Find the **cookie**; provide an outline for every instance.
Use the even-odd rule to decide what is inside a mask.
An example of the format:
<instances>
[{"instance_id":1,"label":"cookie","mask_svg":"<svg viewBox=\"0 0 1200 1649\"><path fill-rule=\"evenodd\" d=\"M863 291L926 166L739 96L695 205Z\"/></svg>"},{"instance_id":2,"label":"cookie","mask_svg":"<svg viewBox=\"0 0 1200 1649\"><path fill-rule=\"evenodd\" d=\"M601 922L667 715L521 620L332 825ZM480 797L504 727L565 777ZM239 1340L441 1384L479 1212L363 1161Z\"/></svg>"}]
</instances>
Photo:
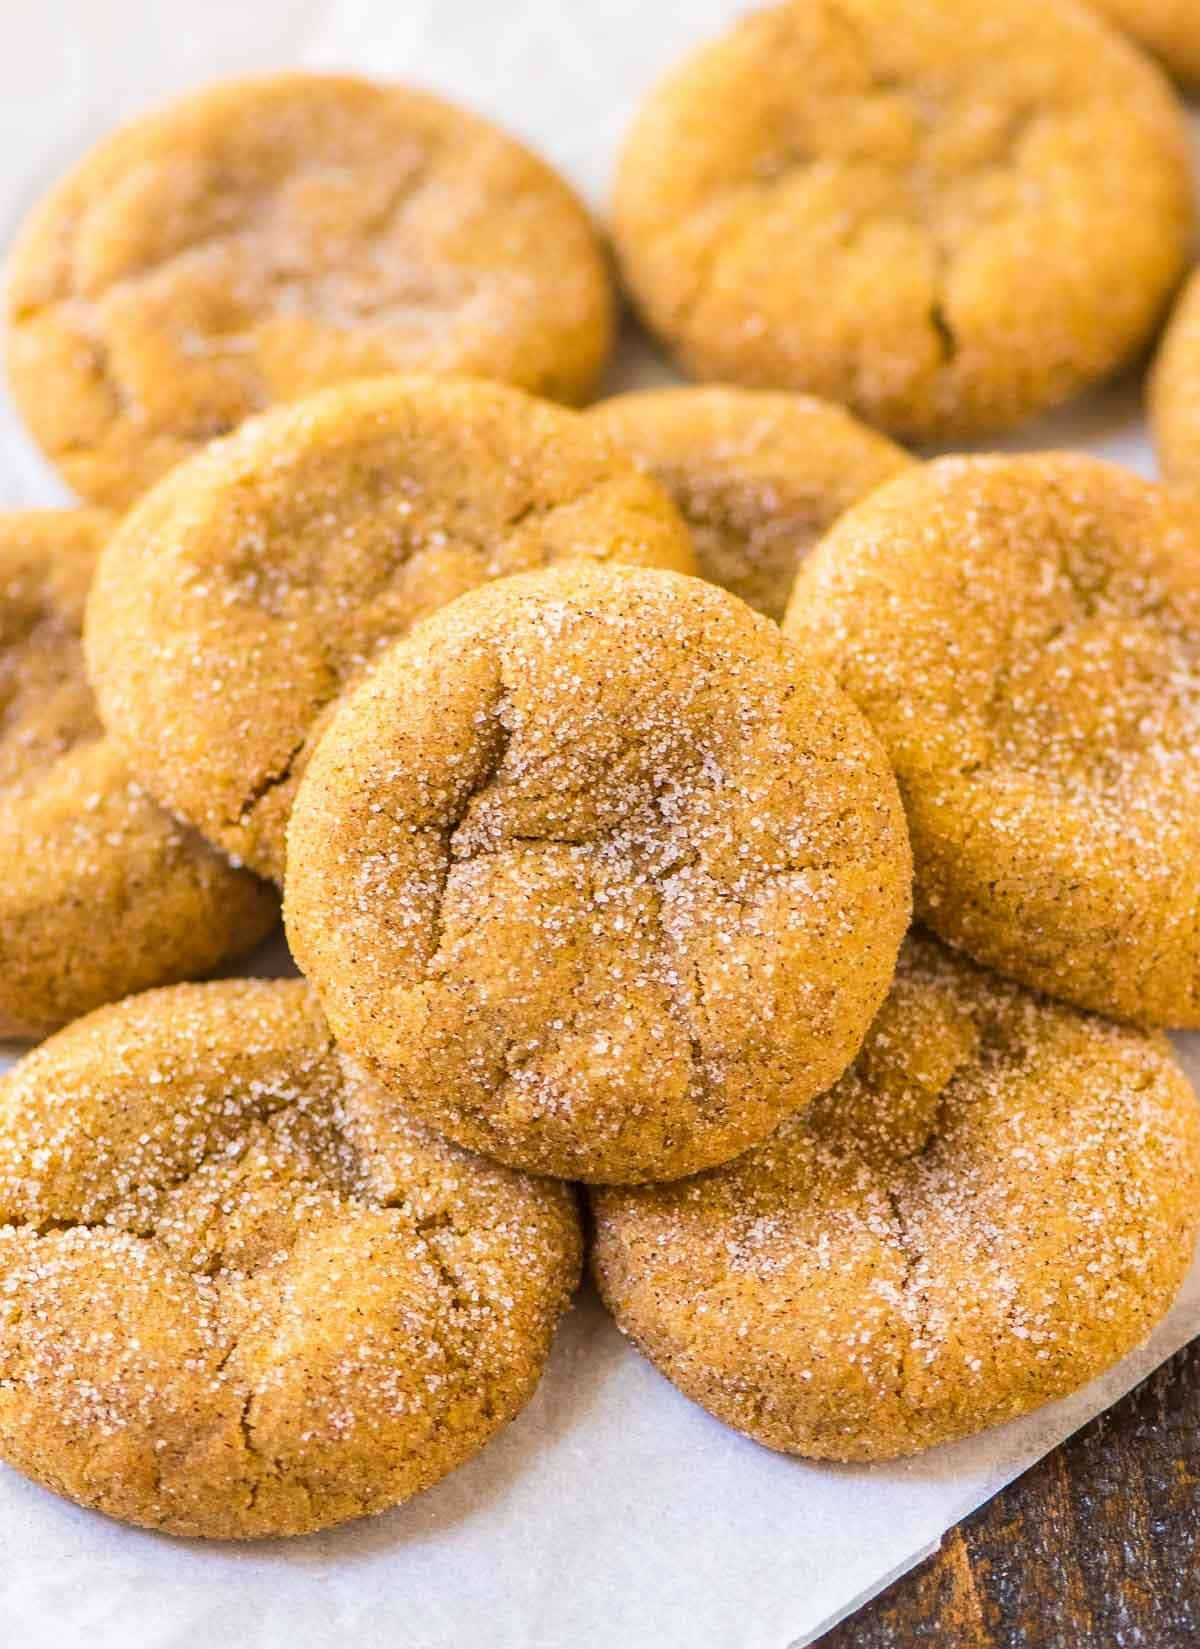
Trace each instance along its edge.
<instances>
[{"instance_id":1,"label":"cookie","mask_svg":"<svg viewBox=\"0 0 1200 1649\"><path fill-rule=\"evenodd\" d=\"M1097 1011L1152 1025L1200 1026L1200 516L1162 489L1084 455L1049 454L941 460L888 484L843 517L800 570L784 630L831 668L879 734L900 782L913 841L918 914L946 940L1026 985Z\"/></svg>"},{"instance_id":2,"label":"cookie","mask_svg":"<svg viewBox=\"0 0 1200 1649\"><path fill-rule=\"evenodd\" d=\"M24 512L0 516L0 1038L37 1037L107 1001L147 987L205 973L252 948L278 920L278 902L265 884L234 868L146 796L101 728L83 666L81 632L86 593L111 519L99 510Z\"/></svg>"},{"instance_id":3,"label":"cookie","mask_svg":"<svg viewBox=\"0 0 1200 1649\"><path fill-rule=\"evenodd\" d=\"M1190 87L1200 86L1200 14L1193 0L1091 0L1092 5L1159 59L1173 76Z\"/></svg>"},{"instance_id":4,"label":"cookie","mask_svg":"<svg viewBox=\"0 0 1200 1649\"><path fill-rule=\"evenodd\" d=\"M699 572L777 621L782 618L797 566L814 543L850 505L910 463L906 453L837 406L808 397L714 387L654 390L615 397L592 408L586 415L630 451L672 494L691 531Z\"/></svg>"},{"instance_id":5,"label":"cookie","mask_svg":"<svg viewBox=\"0 0 1200 1649\"><path fill-rule=\"evenodd\" d=\"M1004 983L921 936L906 945L893 989L851 1071L804 1115L787 1119L767 1142L727 1166L672 1185L595 1191L593 1268L603 1299L625 1333L682 1392L728 1424L773 1449L824 1459L863 1461L908 1455L1015 1417L1081 1387L1141 1342L1167 1310L1188 1268L1200 1218L1200 1128L1194 1095L1162 1039L1087 1016Z\"/></svg>"},{"instance_id":6,"label":"cookie","mask_svg":"<svg viewBox=\"0 0 1200 1649\"><path fill-rule=\"evenodd\" d=\"M555 1324L578 1279L581 1239L571 1190L521 1176L460 1151L380 1103L374 1085L340 1057L307 988L300 981L234 981L149 992L80 1020L35 1051L0 1082L0 1457L30 1477L79 1503L151 1529L224 1539L300 1534L388 1508L423 1490L472 1456L523 1407L537 1385Z\"/></svg>"},{"instance_id":7,"label":"cookie","mask_svg":"<svg viewBox=\"0 0 1200 1649\"><path fill-rule=\"evenodd\" d=\"M332 719L301 783L290 828L284 917L294 956L317 990L337 1035L413 1111L460 1143L530 1170L597 1182L670 1178L735 1156L834 1080L853 1057L888 986L909 913L911 863L896 786L878 745L854 707L762 618L716 586L667 572L576 564L482 586L435 614L392 651Z\"/></svg>"},{"instance_id":8,"label":"cookie","mask_svg":"<svg viewBox=\"0 0 1200 1649\"><path fill-rule=\"evenodd\" d=\"M133 122L102 142L57 185L26 221L13 254L8 288L9 368L12 392L37 441L73 488L89 499L123 507L173 465L264 407L346 380L396 371L473 372L571 402L584 398L610 351L612 298L606 264L588 214L564 182L530 152L483 120L420 91L343 76L289 73L216 85Z\"/></svg>"},{"instance_id":9,"label":"cookie","mask_svg":"<svg viewBox=\"0 0 1200 1649\"><path fill-rule=\"evenodd\" d=\"M1200 274L1195 274L1185 286L1165 334L1150 379L1149 410L1158 456L1167 481L1191 488L1200 487Z\"/></svg>"},{"instance_id":10,"label":"cookie","mask_svg":"<svg viewBox=\"0 0 1200 1649\"><path fill-rule=\"evenodd\" d=\"M631 560L690 570L694 565L685 527L665 494L578 416L510 389L469 380L393 378L334 389L262 416L167 477L123 522L103 558L89 608L86 642L103 718L150 792L231 854L267 876L282 876L285 826L294 790L323 714L351 680L419 617L484 580L572 556Z\"/></svg>"},{"instance_id":11,"label":"cookie","mask_svg":"<svg viewBox=\"0 0 1200 1649\"><path fill-rule=\"evenodd\" d=\"M692 375L755 387L806 391L838 401L902 439L941 440L1005 428L1057 404L1119 367L1146 343L1189 256L1193 219L1187 134L1182 112L1155 66L1081 6L1039 0L795 0L748 17L678 67L648 98L623 149L614 194L615 232L624 275L645 320Z\"/></svg>"}]
</instances>

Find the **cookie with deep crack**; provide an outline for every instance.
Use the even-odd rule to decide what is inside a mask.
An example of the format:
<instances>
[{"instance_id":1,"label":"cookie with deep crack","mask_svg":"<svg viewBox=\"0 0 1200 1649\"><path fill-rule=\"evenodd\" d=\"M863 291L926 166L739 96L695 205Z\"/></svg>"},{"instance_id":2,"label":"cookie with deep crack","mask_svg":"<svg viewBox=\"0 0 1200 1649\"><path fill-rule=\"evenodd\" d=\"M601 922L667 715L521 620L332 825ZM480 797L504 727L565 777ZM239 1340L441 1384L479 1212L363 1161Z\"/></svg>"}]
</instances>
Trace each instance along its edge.
<instances>
[{"instance_id":1,"label":"cookie with deep crack","mask_svg":"<svg viewBox=\"0 0 1200 1649\"><path fill-rule=\"evenodd\" d=\"M1159 59L1172 75L1189 87L1200 86L1200 11L1193 0L1089 0L1092 5Z\"/></svg>"},{"instance_id":2,"label":"cookie with deep crack","mask_svg":"<svg viewBox=\"0 0 1200 1649\"><path fill-rule=\"evenodd\" d=\"M614 193L615 234L624 275L644 319L692 375L751 387L805 391L839 402L902 439L933 440L1006 428L1064 400L1119 367L1147 342L1190 255L1193 213L1187 133L1182 111L1156 67L1082 6L1042 0L794 0L750 16L684 62L650 95L625 144Z\"/></svg>"},{"instance_id":3,"label":"cookie with deep crack","mask_svg":"<svg viewBox=\"0 0 1200 1649\"><path fill-rule=\"evenodd\" d=\"M1150 379L1149 412L1160 464L1167 482L1192 489L1200 488L1200 274L1194 274L1184 287L1163 338Z\"/></svg>"},{"instance_id":4,"label":"cookie with deep crack","mask_svg":"<svg viewBox=\"0 0 1200 1649\"><path fill-rule=\"evenodd\" d=\"M601 1182L669 1178L735 1156L834 1080L853 1056L888 985L909 913L911 863L897 791L880 747L851 703L765 620L719 587L677 574L579 563L497 582L467 594L420 625L338 709L309 763L290 826L284 911L290 943L344 1045L363 1058L402 1103L461 1143L530 1170Z\"/></svg>"},{"instance_id":5,"label":"cookie with deep crack","mask_svg":"<svg viewBox=\"0 0 1200 1649\"><path fill-rule=\"evenodd\" d=\"M796 569L814 543L850 505L912 462L902 450L839 407L812 397L706 386L651 390L614 397L591 408L586 415L630 451L671 493L691 531L698 571L777 621L782 619Z\"/></svg>"},{"instance_id":6,"label":"cookie with deep crack","mask_svg":"<svg viewBox=\"0 0 1200 1649\"><path fill-rule=\"evenodd\" d=\"M459 1150L380 1102L375 1085L340 1056L307 987L300 981L239 981L154 991L100 1011L57 1034L0 1081L0 1458L58 1493L120 1519L177 1534L229 1538L300 1534L397 1505L469 1459L523 1407L538 1383L555 1324L579 1277L581 1233L570 1188L522 1176Z\"/></svg>"},{"instance_id":7,"label":"cookie with deep crack","mask_svg":"<svg viewBox=\"0 0 1200 1649\"><path fill-rule=\"evenodd\" d=\"M37 1037L110 1000L156 985L204 974L251 949L278 921L277 899L265 883L231 866L195 834L157 806L137 783L100 724L84 671L81 635L85 598L111 518L99 510L45 510L0 515L0 1038Z\"/></svg>"},{"instance_id":8,"label":"cookie with deep crack","mask_svg":"<svg viewBox=\"0 0 1200 1649\"><path fill-rule=\"evenodd\" d=\"M1145 1339L1167 1310L1188 1268L1200 1222L1200 1130L1195 1097L1162 1038L1084 1015L999 980L921 935L907 942L891 993L851 1071L804 1115L789 1119L762 1145L727 1166L674 1184L593 1191L593 1270L602 1295L621 1328L680 1390L728 1424L774 1449L837 1461L904 1456L1026 1413L1087 1383Z\"/></svg>"},{"instance_id":9,"label":"cookie with deep crack","mask_svg":"<svg viewBox=\"0 0 1200 1649\"><path fill-rule=\"evenodd\" d=\"M897 773L912 833L918 914L946 940L1022 983L1090 1009L1151 1025L1200 1026L1200 516L1189 503L1112 465L1078 454L942 459L885 486L842 518L800 570L784 629L830 667L878 733Z\"/></svg>"},{"instance_id":10,"label":"cookie with deep crack","mask_svg":"<svg viewBox=\"0 0 1200 1649\"><path fill-rule=\"evenodd\" d=\"M133 768L154 795L219 845L266 876L282 876L285 826L294 790L319 724L343 689L418 618L483 581L569 557L612 559L691 570L694 565L686 528L665 493L602 434L568 411L501 386L466 379L391 378L335 389L265 414L165 478L125 519L102 560L88 612L87 645L102 716Z\"/></svg>"},{"instance_id":11,"label":"cookie with deep crack","mask_svg":"<svg viewBox=\"0 0 1200 1649\"><path fill-rule=\"evenodd\" d=\"M346 380L395 372L457 372L492 377L559 400L582 401L609 354L612 300L605 259L586 211L562 179L528 150L483 120L424 92L345 76L290 73L218 84L133 122L101 143L57 185L26 221L13 254L8 282L9 374L14 397L40 445L75 490L96 502L124 506L173 465L267 406Z\"/></svg>"}]
</instances>

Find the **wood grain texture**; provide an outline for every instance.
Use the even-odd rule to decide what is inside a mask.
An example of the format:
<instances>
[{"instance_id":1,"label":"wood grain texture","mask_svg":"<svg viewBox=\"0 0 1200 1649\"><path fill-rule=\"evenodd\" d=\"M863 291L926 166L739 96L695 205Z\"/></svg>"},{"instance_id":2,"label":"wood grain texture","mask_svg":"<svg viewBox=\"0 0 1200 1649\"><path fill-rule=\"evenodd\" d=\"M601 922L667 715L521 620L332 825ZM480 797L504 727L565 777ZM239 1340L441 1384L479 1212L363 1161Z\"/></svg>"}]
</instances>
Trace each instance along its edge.
<instances>
[{"instance_id":1,"label":"wood grain texture","mask_svg":"<svg viewBox=\"0 0 1200 1649\"><path fill-rule=\"evenodd\" d=\"M1197 1649L1200 1644L1200 1341L1195 1341L1123 1399L948 1535L939 1553L821 1640L820 1649L1082 1649Z\"/></svg>"}]
</instances>

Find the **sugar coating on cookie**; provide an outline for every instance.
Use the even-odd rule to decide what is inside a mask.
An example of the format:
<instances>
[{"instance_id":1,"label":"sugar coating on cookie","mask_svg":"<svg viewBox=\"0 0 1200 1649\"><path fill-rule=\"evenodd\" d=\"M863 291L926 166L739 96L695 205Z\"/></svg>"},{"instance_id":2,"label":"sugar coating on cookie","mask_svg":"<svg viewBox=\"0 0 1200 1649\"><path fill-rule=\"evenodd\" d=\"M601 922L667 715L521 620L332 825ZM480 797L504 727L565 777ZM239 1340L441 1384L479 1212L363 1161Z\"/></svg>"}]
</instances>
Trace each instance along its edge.
<instances>
[{"instance_id":1,"label":"sugar coating on cookie","mask_svg":"<svg viewBox=\"0 0 1200 1649\"><path fill-rule=\"evenodd\" d=\"M103 1003L154 985L200 975L252 948L278 920L278 903L268 886L232 866L149 798L102 730L84 670L81 634L86 593L112 518L100 510L46 510L0 516L0 1038L39 1036Z\"/></svg>"},{"instance_id":2,"label":"sugar coating on cookie","mask_svg":"<svg viewBox=\"0 0 1200 1649\"><path fill-rule=\"evenodd\" d=\"M878 745L852 704L763 618L717 587L672 573L577 564L485 585L433 616L388 655L331 720L300 787L289 833L285 912L289 941L345 1045L363 1058L404 1104L462 1143L531 1170L608 1182L668 1178L736 1155L835 1079L853 1056L888 985L909 913L911 863L896 786Z\"/></svg>"},{"instance_id":3,"label":"sugar coating on cookie","mask_svg":"<svg viewBox=\"0 0 1200 1649\"><path fill-rule=\"evenodd\" d=\"M1200 11L1193 0L1089 0L1093 6L1159 59L1171 74L1190 87L1200 86Z\"/></svg>"},{"instance_id":4,"label":"sugar coating on cookie","mask_svg":"<svg viewBox=\"0 0 1200 1649\"><path fill-rule=\"evenodd\" d=\"M623 1330L679 1389L730 1425L774 1449L837 1461L905 1456L1015 1417L1082 1386L1143 1341L1169 1306L1188 1268L1200 1219L1200 1125L1194 1095L1162 1038L1102 1021L1009 985L919 935L906 944L892 991L851 1071L805 1114L786 1120L767 1142L727 1166L675 1184L594 1191L593 1269L604 1300Z\"/></svg>"},{"instance_id":5,"label":"sugar coating on cookie","mask_svg":"<svg viewBox=\"0 0 1200 1649\"><path fill-rule=\"evenodd\" d=\"M105 504L125 505L174 464L264 407L345 380L395 371L467 371L568 401L582 400L609 354L612 301L605 259L586 211L562 179L528 150L483 120L421 91L344 76L290 73L218 84L129 124L101 143L56 186L25 223L12 258L8 283L9 371L14 397L43 449L78 493Z\"/></svg>"},{"instance_id":6,"label":"sugar coating on cookie","mask_svg":"<svg viewBox=\"0 0 1200 1649\"><path fill-rule=\"evenodd\" d=\"M228 1538L299 1534L387 1508L426 1488L474 1454L528 1401L539 1379L555 1324L579 1277L581 1233L570 1189L525 1177L461 1151L380 1103L375 1086L339 1055L307 987L300 981L235 981L150 992L94 1014L56 1035L0 1081L0 1457L47 1487L116 1518L178 1534Z\"/></svg>"},{"instance_id":7,"label":"sugar coating on cookie","mask_svg":"<svg viewBox=\"0 0 1200 1649\"><path fill-rule=\"evenodd\" d=\"M1200 1025L1200 518L1188 504L1116 467L1076 454L942 459L889 484L842 518L801 569L784 627L829 666L878 732L899 778L913 840L918 914L942 937L1010 977L1082 1006L1150 1025Z\"/></svg>"},{"instance_id":8,"label":"sugar coating on cookie","mask_svg":"<svg viewBox=\"0 0 1200 1649\"><path fill-rule=\"evenodd\" d=\"M699 574L723 586L776 621L782 618L799 561L847 507L910 464L908 456L888 439L872 431L840 407L811 397L705 386L654 390L614 397L591 408L586 415L630 451L669 490L691 530Z\"/></svg>"},{"instance_id":9,"label":"sugar coating on cookie","mask_svg":"<svg viewBox=\"0 0 1200 1649\"><path fill-rule=\"evenodd\" d=\"M229 852L267 876L281 877L287 813L317 726L339 693L418 618L483 581L571 557L622 560L692 570L694 563L686 529L666 494L600 432L560 407L482 381L396 377L330 390L262 416L163 480L123 522L101 562L87 617L89 661L104 720L150 792Z\"/></svg>"},{"instance_id":10,"label":"sugar coating on cookie","mask_svg":"<svg viewBox=\"0 0 1200 1649\"><path fill-rule=\"evenodd\" d=\"M1157 68L1084 7L1043 0L795 0L752 15L684 62L649 96L625 145L613 194L616 239L625 277L644 318L693 376L756 387L805 391L847 404L873 424L907 439L929 440L1009 427L1108 374L1145 344L1189 256L1193 217L1187 132L1181 111Z\"/></svg>"},{"instance_id":11,"label":"sugar coating on cookie","mask_svg":"<svg viewBox=\"0 0 1200 1649\"><path fill-rule=\"evenodd\" d=\"M1166 481L1191 488L1200 488L1200 275L1193 275L1184 287L1163 338L1150 380L1149 411L1158 456Z\"/></svg>"}]
</instances>

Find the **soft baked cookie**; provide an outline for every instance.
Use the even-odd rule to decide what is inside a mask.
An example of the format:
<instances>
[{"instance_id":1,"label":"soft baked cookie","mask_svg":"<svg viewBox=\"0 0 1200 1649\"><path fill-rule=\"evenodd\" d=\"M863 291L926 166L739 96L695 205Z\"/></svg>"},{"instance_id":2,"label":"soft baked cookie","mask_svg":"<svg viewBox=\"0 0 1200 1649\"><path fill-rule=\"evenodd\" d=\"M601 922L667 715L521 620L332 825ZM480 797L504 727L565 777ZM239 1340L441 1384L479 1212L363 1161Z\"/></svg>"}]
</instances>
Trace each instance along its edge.
<instances>
[{"instance_id":1,"label":"soft baked cookie","mask_svg":"<svg viewBox=\"0 0 1200 1649\"><path fill-rule=\"evenodd\" d=\"M625 275L643 316L693 375L766 388L804 390L847 404L873 424L913 440L941 439L1014 425L1111 372L1147 342L1190 252L1193 215L1187 135L1181 111L1156 67L1083 7L1044 0L795 0L747 18L679 66L649 97L623 150L614 197L615 232Z\"/></svg>"},{"instance_id":2,"label":"soft baked cookie","mask_svg":"<svg viewBox=\"0 0 1200 1649\"><path fill-rule=\"evenodd\" d=\"M323 712L378 651L426 613L482 581L570 556L626 560L692 570L687 531L666 495L605 437L569 412L502 387L469 380L393 378L334 389L264 415L164 479L123 522L103 559L90 603L87 630L89 660L105 722L152 793L228 851L269 877L282 875L285 827L294 789Z\"/></svg>"},{"instance_id":3,"label":"soft baked cookie","mask_svg":"<svg viewBox=\"0 0 1200 1649\"><path fill-rule=\"evenodd\" d=\"M404 1104L461 1143L531 1170L600 1182L668 1178L735 1156L835 1079L853 1056L888 985L909 913L911 861L894 780L864 720L824 673L813 671L771 623L716 586L671 573L577 564L482 586L424 622L337 711L309 763L289 829L285 914L290 944L346 1047L365 1059Z\"/></svg>"},{"instance_id":4,"label":"soft baked cookie","mask_svg":"<svg viewBox=\"0 0 1200 1649\"><path fill-rule=\"evenodd\" d=\"M890 483L843 517L800 570L784 630L830 667L878 732L898 776L912 833L918 914L945 939L1013 978L1088 1008L1151 1025L1200 1025L1200 515L1162 489L1085 455L1049 454L941 460Z\"/></svg>"},{"instance_id":5,"label":"soft baked cookie","mask_svg":"<svg viewBox=\"0 0 1200 1649\"><path fill-rule=\"evenodd\" d=\"M425 1488L475 1454L531 1397L580 1268L579 1220L570 1188L527 1178L464 1153L379 1103L374 1085L341 1059L305 984L297 981L238 981L154 991L93 1014L51 1039L0 1081L0 1457L57 1493L124 1520L177 1534L229 1538L300 1534L390 1507Z\"/></svg>"},{"instance_id":6,"label":"soft baked cookie","mask_svg":"<svg viewBox=\"0 0 1200 1649\"><path fill-rule=\"evenodd\" d=\"M845 509L910 463L906 453L837 406L808 397L707 386L653 390L615 397L592 407L586 415L627 448L672 494L691 531L699 572L778 621L782 618L798 563Z\"/></svg>"},{"instance_id":7,"label":"soft baked cookie","mask_svg":"<svg viewBox=\"0 0 1200 1649\"><path fill-rule=\"evenodd\" d=\"M1195 1098L1162 1039L1080 1014L998 980L922 936L906 944L893 989L851 1071L804 1115L787 1119L765 1144L727 1166L677 1184L595 1191L593 1268L600 1291L620 1326L678 1388L725 1422L772 1448L820 1458L866 1461L906 1455L1010 1419L1082 1386L1143 1340L1167 1309L1189 1266L1200 1217L1200 1131Z\"/></svg>"},{"instance_id":8,"label":"soft baked cookie","mask_svg":"<svg viewBox=\"0 0 1200 1649\"><path fill-rule=\"evenodd\" d=\"M8 290L10 379L15 397L37 440L71 485L94 501L124 505L179 460L272 402L290 400L337 381L395 371L469 371L569 401L583 399L609 353L612 301L606 263L587 213L565 183L530 152L485 121L421 91L344 76L291 73L216 85L133 122L101 143L57 185L26 222L12 258Z\"/></svg>"},{"instance_id":9,"label":"soft baked cookie","mask_svg":"<svg viewBox=\"0 0 1200 1649\"><path fill-rule=\"evenodd\" d=\"M266 885L232 866L147 797L101 728L83 666L81 631L85 597L111 518L97 509L0 514L0 1038L38 1036L105 1002L149 986L201 974L250 949L278 919L277 899Z\"/></svg>"},{"instance_id":10,"label":"soft baked cookie","mask_svg":"<svg viewBox=\"0 0 1200 1649\"><path fill-rule=\"evenodd\" d=\"M1091 0L1092 5L1156 56L1174 76L1189 86L1200 85L1200 9L1194 0Z\"/></svg>"},{"instance_id":11,"label":"soft baked cookie","mask_svg":"<svg viewBox=\"0 0 1200 1649\"><path fill-rule=\"evenodd\" d=\"M1175 308L1161 344L1150 380L1149 410L1158 456L1167 481L1192 488L1200 488L1200 272L1190 277Z\"/></svg>"}]
</instances>

